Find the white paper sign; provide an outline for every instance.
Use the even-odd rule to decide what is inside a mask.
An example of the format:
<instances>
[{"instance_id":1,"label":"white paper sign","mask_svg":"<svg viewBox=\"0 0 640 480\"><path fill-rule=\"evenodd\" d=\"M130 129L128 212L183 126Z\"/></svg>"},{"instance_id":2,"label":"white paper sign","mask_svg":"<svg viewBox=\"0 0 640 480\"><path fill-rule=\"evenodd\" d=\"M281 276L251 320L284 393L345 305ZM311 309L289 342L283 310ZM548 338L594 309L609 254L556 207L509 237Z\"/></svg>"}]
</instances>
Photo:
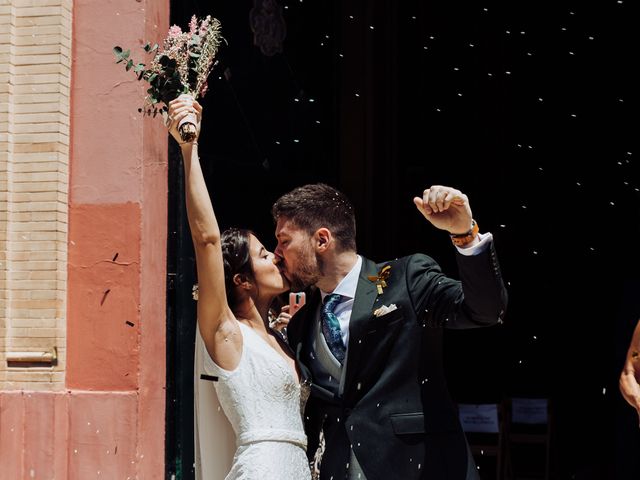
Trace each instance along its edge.
<instances>
[{"instance_id":1,"label":"white paper sign","mask_svg":"<svg viewBox=\"0 0 640 480\"><path fill-rule=\"evenodd\" d=\"M494 433L498 433L499 429L498 418L498 408L497 404L459 404L459 416L462 427L465 432Z\"/></svg>"},{"instance_id":2,"label":"white paper sign","mask_svg":"<svg viewBox=\"0 0 640 480\"><path fill-rule=\"evenodd\" d=\"M512 423L529 424L547 424L548 401L547 399L525 398L512 398L511 402L512 408Z\"/></svg>"}]
</instances>

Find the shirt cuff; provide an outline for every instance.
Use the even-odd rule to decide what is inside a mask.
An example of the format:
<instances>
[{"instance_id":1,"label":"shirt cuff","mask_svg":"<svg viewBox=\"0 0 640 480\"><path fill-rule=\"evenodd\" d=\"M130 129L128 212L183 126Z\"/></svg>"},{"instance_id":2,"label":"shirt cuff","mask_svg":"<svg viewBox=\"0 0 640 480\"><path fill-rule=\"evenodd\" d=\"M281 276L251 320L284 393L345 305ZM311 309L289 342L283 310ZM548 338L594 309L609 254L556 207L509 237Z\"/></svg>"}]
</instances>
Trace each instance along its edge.
<instances>
[{"instance_id":1,"label":"shirt cuff","mask_svg":"<svg viewBox=\"0 0 640 480\"><path fill-rule=\"evenodd\" d=\"M459 253L466 256L472 256L480 254L486 250L492 241L493 237L491 233L478 233L479 243L474 246L466 248L456 247Z\"/></svg>"}]
</instances>

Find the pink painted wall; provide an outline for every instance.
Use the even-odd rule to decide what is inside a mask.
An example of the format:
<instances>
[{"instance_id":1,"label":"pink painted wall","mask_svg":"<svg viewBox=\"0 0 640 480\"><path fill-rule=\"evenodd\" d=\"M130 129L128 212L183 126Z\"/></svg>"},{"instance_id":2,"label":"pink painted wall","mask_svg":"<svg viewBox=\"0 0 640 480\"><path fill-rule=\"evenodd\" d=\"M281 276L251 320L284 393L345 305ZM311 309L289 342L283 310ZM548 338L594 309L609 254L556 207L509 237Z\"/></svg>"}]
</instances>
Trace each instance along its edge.
<instances>
[{"instance_id":1,"label":"pink painted wall","mask_svg":"<svg viewBox=\"0 0 640 480\"><path fill-rule=\"evenodd\" d=\"M0 392L0 478L58 478L153 479L164 478L165 384L165 303L167 199L167 134L159 119L144 118L136 111L143 101L145 86L121 65L114 64L113 45L130 48L136 59L145 60L141 44L162 40L169 27L169 0L113 0L106 2L75 0L73 6L73 38L71 104L71 152L70 156L66 392Z\"/></svg>"},{"instance_id":2,"label":"pink painted wall","mask_svg":"<svg viewBox=\"0 0 640 480\"><path fill-rule=\"evenodd\" d=\"M136 390L138 383L138 376L140 337L140 283L141 209L138 203L100 205L72 204L70 211L68 267L68 327L67 339L68 347L66 381L66 387L90 390Z\"/></svg>"}]
</instances>

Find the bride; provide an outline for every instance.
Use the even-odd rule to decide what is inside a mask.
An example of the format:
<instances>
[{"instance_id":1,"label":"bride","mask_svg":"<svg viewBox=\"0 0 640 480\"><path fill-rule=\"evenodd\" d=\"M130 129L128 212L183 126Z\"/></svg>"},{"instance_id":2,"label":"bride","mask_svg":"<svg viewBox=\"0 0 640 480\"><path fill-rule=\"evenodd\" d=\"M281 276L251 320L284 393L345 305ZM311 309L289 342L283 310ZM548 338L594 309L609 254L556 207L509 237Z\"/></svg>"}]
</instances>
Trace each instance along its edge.
<instances>
[{"instance_id":1,"label":"bride","mask_svg":"<svg viewBox=\"0 0 640 480\"><path fill-rule=\"evenodd\" d=\"M180 120L190 114L196 113L198 136L203 109L198 103L180 98L169 103L169 132L180 145L184 163L187 214L195 250L198 275L198 329L205 347L203 367L207 374L218 377L215 387L220 404L234 431L236 438L236 451L226 480L249 480L272 478L302 480L311 478L306 453L307 438L304 432L301 411L308 393L301 385L301 379L292 353L281 337L270 330L268 316L269 308L274 298L289 289L288 283L274 262L274 257L250 231L230 228L221 235L199 162L197 140L183 143L177 129ZM202 452L201 455L215 455L216 452Z\"/></svg>"}]
</instances>

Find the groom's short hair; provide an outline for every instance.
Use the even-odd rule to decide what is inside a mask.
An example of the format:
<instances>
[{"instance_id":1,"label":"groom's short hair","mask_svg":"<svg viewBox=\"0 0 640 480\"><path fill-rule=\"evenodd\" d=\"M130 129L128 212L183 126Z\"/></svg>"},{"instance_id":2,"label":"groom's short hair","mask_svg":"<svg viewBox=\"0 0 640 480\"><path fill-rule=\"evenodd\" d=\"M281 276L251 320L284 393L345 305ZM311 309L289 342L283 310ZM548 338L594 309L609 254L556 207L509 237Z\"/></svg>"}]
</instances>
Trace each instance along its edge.
<instances>
[{"instance_id":1,"label":"groom's short hair","mask_svg":"<svg viewBox=\"0 0 640 480\"><path fill-rule=\"evenodd\" d=\"M320 228L328 228L338 241L339 251L356 251L356 226L354 209L350 201L343 193L328 185L320 183L301 186L281 196L274 204L272 208L272 214L275 222L282 217L286 218L311 235Z\"/></svg>"}]
</instances>

